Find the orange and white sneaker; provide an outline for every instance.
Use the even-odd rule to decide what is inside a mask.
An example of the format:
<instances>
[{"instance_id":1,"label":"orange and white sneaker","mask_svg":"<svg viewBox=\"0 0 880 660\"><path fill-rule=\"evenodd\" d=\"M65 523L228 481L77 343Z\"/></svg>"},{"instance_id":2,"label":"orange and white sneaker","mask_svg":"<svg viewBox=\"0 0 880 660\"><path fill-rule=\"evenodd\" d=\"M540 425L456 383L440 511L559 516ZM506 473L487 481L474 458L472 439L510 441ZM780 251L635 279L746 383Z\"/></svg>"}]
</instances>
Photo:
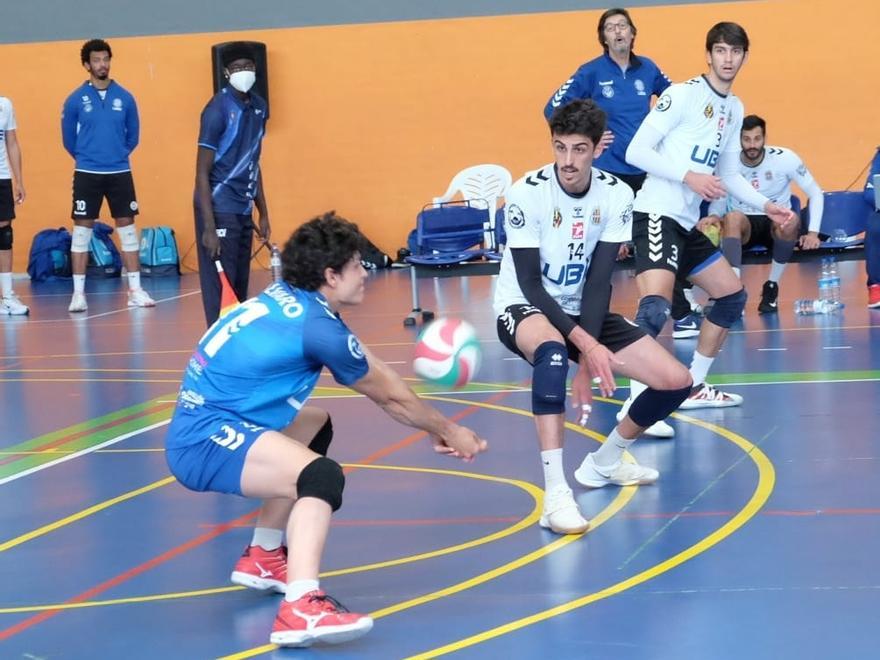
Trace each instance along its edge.
<instances>
[{"instance_id":1,"label":"orange and white sneaker","mask_svg":"<svg viewBox=\"0 0 880 660\"><path fill-rule=\"evenodd\" d=\"M231 582L243 586L264 591L274 590L279 593L285 593L287 582L287 549L283 546L273 550L265 550L259 546L248 546L237 562L230 577Z\"/></svg>"},{"instance_id":2,"label":"orange and white sneaker","mask_svg":"<svg viewBox=\"0 0 880 660\"><path fill-rule=\"evenodd\" d=\"M743 396L728 392L724 392L715 388L707 383L703 383L695 388L679 407L683 409L716 408L739 406L743 401Z\"/></svg>"},{"instance_id":3,"label":"orange and white sneaker","mask_svg":"<svg viewBox=\"0 0 880 660\"><path fill-rule=\"evenodd\" d=\"M306 647L315 642L322 642L334 644L353 640L369 632L373 625L373 619L367 615L349 612L344 606L321 590L310 591L294 602L282 601L270 637L271 643L287 647Z\"/></svg>"},{"instance_id":4,"label":"orange and white sneaker","mask_svg":"<svg viewBox=\"0 0 880 660\"><path fill-rule=\"evenodd\" d=\"M873 284L868 287L868 308L880 308L880 284Z\"/></svg>"}]
</instances>

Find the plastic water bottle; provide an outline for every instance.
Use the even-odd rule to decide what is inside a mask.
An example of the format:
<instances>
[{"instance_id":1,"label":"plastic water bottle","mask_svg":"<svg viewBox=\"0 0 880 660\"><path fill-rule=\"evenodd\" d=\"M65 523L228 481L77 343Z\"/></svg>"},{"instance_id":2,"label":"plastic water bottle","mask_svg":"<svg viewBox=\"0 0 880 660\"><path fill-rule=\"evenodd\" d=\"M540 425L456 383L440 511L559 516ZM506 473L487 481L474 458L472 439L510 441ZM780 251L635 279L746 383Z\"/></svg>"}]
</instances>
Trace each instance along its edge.
<instances>
[{"instance_id":1,"label":"plastic water bottle","mask_svg":"<svg viewBox=\"0 0 880 660\"><path fill-rule=\"evenodd\" d=\"M281 256L279 248L273 243L270 247L270 270L273 281L278 282L282 280L282 267Z\"/></svg>"},{"instance_id":2,"label":"plastic water bottle","mask_svg":"<svg viewBox=\"0 0 880 660\"><path fill-rule=\"evenodd\" d=\"M841 299L841 282L837 263L833 257L829 257L828 271L829 287L829 298L836 308L842 308L843 306Z\"/></svg>"},{"instance_id":3,"label":"plastic water bottle","mask_svg":"<svg viewBox=\"0 0 880 660\"><path fill-rule=\"evenodd\" d=\"M794 311L796 315L805 315L828 314L833 313L837 309L831 301L819 299L815 300L807 299L799 299L794 301Z\"/></svg>"},{"instance_id":4,"label":"plastic water bottle","mask_svg":"<svg viewBox=\"0 0 880 660\"><path fill-rule=\"evenodd\" d=\"M818 300L830 303L832 302L831 285L831 261L828 257L824 257L821 261L820 271L817 279L818 295Z\"/></svg>"}]
</instances>

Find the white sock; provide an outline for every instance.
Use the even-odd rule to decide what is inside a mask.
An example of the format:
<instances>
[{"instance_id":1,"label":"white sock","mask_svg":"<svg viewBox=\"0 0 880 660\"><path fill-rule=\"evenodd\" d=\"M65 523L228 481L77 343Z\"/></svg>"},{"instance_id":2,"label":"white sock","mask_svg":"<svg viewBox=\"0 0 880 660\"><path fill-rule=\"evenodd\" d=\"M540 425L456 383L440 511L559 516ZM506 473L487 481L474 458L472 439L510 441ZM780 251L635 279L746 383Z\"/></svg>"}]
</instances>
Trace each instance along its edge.
<instances>
[{"instance_id":1,"label":"white sock","mask_svg":"<svg viewBox=\"0 0 880 660\"><path fill-rule=\"evenodd\" d=\"M544 474L545 486L545 490L549 491L558 486L569 486L564 475L563 462L563 448L557 449L545 450L540 453Z\"/></svg>"},{"instance_id":2,"label":"white sock","mask_svg":"<svg viewBox=\"0 0 880 660\"><path fill-rule=\"evenodd\" d=\"M74 293L84 293L85 278L86 278L85 274L73 274L73 283Z\"/></svg>"},{"instance_id":3,"label":"white sock","mask_svg":"<svg viewBox=\"0 0 880 660\"><path fill-rule=\"evenodd\" d=\"M283 544L284 534L284 530L258 527L255 527L252 540L250 546L259 546L263 549L269 551L278 549Z\"/></svg>"},{"instance_id":4,"label":"white sock","mask_svg":"<svg viewBox=\"0 0 880 660\"><path fill-rule=\"evenodd\" d=\"M12 286L12 272L2 272L0 275L0 291L3 297L7 297L11 295L13 291Z\"/></svg>"},{"instance_id":5,"label":"white sock","mask_svg":"<svg viewBox=\"0 0 880 660\"><path fill-rule=\"evenodd\" d=\"M737 277L741 279L741 268L739 267L732 267L732 269L735 273Z\"/></svg>"},{"instance_id":6,"label":"white sock","mask_svg":"<svg viewBox=\"0 0 880 660\"><path fill-rule=\"evenodd\" d=\"M319 589L319 579L302 579L289 582L286 588L285 601L292 602L296 601L304 595L312 591Z\"/></svg>"},{"instance_id":7,"label":"white sock","mask_svg":"<svg viewBox=\"0 0 880 660\"><path fill-rule=\"evenodd\" d=\"M141 289L140 276L140 271L128 271L127 274L129 289L132 290Z\"/></svg>"},{"instance_id":8,"label":"white sock","mask_svg":"<svg viewBox=\"0 0 880 660\"><path fill-rule=\"evenodd\" d=\"M714 361L715 357L706 357L695 350L690 368L690 372L695 386L704 384L709 370Z\"/></svg>"},{"instance_id":9,"label":"white sock","mask_svg":"<svg viewBox=\"0 0 880 660\"><path fill-rule=\"evenodd\" d=\"M774 260L771 263L771 267L770 274L768 280L773 282L778 283L782 275L787 264L778 262Z\"/></svg>"},{"instance_id":10,"label":"white sock","mask_svg":"<svg viewBox=\"0 0 880 660\"><path fill-rule=\"evenodd\" d=\"M611 466L619 462L624 451L628 449L636 439L627 439L622 437L619 433L617 427L615 427L597 451L592 453L594 463L601 467L606 467Z\"/></svg>"}]
</instances>

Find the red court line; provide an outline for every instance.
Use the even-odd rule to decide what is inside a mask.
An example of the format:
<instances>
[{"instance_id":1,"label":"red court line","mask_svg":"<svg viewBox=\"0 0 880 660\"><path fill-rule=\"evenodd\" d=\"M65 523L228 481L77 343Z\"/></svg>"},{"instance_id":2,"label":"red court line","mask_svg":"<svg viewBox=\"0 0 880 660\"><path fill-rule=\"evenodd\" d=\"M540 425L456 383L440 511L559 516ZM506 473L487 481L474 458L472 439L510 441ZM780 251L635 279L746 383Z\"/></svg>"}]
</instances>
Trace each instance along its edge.
<instances>
[{"instance_id":1,"label":"red court line","mask_svg":"<svg viewBox=\"0 0 880 660\"><path fill-rule=\"evenodd\" d=\"M63 604L73 604L83 602L108 590L216 537L232 528L239 526L245 521L256 517L259 511L255 511L218 526L214 529L126 571L68 600ZM0 631L0 642L17 634L49 619L63 611L62 609L52 609L43 611L10 627ZM370 464L401 448L405 447L426 436L422 431L410 435L402 440L372 454L357 463ZM448 418L457 421L481 408L472 405ZM506 392L493 395L488 401L494 403L508 394Z\"/></svg>"}]
</instances>

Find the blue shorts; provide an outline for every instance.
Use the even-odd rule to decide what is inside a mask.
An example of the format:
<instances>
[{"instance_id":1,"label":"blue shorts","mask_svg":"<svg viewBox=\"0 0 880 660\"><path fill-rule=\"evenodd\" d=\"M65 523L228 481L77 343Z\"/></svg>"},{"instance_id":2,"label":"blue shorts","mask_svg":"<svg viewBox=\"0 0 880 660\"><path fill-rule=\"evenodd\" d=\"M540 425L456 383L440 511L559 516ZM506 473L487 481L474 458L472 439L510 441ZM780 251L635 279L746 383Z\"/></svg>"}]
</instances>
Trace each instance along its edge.
<instances>
[{"instance_id":1,"label":"blue shorts","mask_svg":"<svg viewBox=\"0 0 880 660\"><path fill-rule=\"evenodd\" d=\"M241 477L247 453L258 437L268 429L242 420L224 419L218 416L176 416L172 421L166 437L166 460L171 472L183 486L195 491L211 491L241 495Z\"/></svg>"}]
</instances>

